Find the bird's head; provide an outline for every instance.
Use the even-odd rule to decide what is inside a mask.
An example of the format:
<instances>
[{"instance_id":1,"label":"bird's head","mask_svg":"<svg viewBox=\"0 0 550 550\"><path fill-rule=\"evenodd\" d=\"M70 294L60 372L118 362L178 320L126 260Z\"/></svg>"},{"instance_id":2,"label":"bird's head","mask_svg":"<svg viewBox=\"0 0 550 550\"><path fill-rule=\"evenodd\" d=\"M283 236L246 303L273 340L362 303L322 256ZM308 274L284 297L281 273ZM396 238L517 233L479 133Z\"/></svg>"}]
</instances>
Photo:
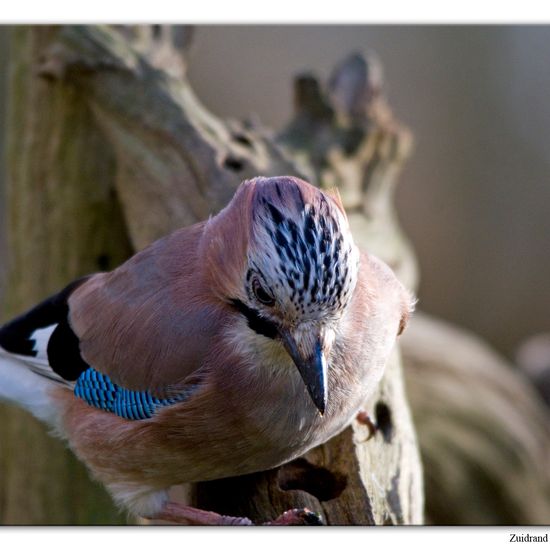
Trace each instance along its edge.
<instances>
[{"instance_id":1,"label":"bird's head","mask_svg":"<svg viewBox=\"0 0 550 550\"><path fill-rule=\"evenodd\" d=\"M327 399L327 358L335 338L335 328L350 302L357 280L359 253L352 239L345 213L338 196L332 196L301 180L291 177L257 178L243 184L222 216L225 235L217 237L218 260L228 267L224 272L224 297L247 318L249 328L260 335L280 342L295 364L317 409L323 414Z\"/></svg>"}]
</instances>

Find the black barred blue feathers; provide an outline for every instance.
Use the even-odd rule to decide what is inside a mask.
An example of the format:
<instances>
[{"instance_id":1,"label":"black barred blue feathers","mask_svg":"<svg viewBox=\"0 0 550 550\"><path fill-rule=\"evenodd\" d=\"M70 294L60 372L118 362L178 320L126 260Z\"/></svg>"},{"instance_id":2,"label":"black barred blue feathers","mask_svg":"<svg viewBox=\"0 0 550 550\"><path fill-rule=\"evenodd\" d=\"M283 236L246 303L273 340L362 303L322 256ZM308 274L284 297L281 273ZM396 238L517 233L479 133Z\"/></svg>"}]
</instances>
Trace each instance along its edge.
<instances>
[{"instance_id":1,"label":"black barred blue feathers","mask_svg":"<svg viewBox=\"0 0 550 550\"><path fill-rule=\"evenodd\" d=\"M113 383L109 377L90 367L81 374L76 383L74 390L75 395L94 407L113 413L123 418L131 420L140 420L151 418L159 408L180 402L188 398L195 391L195 386L190 386L174 398L160 399L156 398L146 391L134 391L123 388Z\"/></svg>"}]
</instances>

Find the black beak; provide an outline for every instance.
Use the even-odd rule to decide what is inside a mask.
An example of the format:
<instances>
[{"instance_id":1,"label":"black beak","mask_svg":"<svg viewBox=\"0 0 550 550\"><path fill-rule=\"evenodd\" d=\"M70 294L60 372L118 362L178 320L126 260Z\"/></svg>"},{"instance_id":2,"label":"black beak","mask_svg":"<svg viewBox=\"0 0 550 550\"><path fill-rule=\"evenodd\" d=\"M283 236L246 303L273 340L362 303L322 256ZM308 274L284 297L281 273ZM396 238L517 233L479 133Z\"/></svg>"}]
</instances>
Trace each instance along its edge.
<instances>
[{"instance_id":1,"label":"black beak","mask_svg":"<svg viewBox=\"0 0 550 550\"><path fill-rule=\"evenodd\" d=\"M325 412L327 401L327 366L325 357L322 350L321 340L320 335L316 337L312 347L306 346L310 349L304 350L297 345L296 341L290 333L285 331L281 333L283 345L293 360L314 403L321 415Z\"/></svg>"}]
</instances>

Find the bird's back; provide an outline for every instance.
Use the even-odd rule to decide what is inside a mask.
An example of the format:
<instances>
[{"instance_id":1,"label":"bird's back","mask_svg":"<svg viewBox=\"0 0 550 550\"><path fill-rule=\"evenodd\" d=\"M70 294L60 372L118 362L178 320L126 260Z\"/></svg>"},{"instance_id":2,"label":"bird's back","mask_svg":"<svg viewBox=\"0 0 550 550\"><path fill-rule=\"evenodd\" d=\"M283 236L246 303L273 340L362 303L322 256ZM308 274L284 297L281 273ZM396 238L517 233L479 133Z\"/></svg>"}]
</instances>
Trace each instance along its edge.
<instances>
[{"instance_id":1,"label":"bird's back","mask_svg":"<svg viewBox=\"0 0 550 550\"><path fill-rule=\"evenodd\" d=\"M99 371L115 377L116 382L131 390L148 390L162 397L174 391L202 364L205 355L221 326L225 310L212 296L209 288L204 284L203 267L198 252L204 229L204 222L175 232L139 253L112 272L96 275L74 292L69 299L70 323L79 339L82 358Z\"/></svg>"}]
</instances>

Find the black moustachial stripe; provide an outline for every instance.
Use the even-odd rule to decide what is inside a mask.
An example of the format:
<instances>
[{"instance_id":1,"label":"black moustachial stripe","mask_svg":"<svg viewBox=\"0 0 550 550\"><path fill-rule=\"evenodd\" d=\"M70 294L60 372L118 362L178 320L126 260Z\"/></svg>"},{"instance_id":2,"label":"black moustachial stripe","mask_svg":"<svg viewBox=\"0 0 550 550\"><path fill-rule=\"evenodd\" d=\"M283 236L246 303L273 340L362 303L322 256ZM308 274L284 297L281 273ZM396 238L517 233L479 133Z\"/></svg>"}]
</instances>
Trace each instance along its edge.
<instances>
[{"instance_id":1,"label":"black moustachial stripe","mask_svg":"<svg viewBox=\"0 0 550 550\"><path fill-rule=\"evenodd\" d=\"M47 349L48 361L52 370L67 380L76 380L82 372L89 367L80 356L78 339L70 327L68 320L68 299L72 292L90 277L85 277L75 281L62 290L0 328L0 346L10 353L27 356L34 357L38 354L34 349L35 343L31 336L36 330L57 324L49 340Z\"/></svg>"},{"instance_id":2,"label":"black moustachial stripe","mask_svg":"<svg viewBox=\"0 0 550 550\"><path fill-rule=\"evenodd\" d=\"M245 316L248 322L248 326L257 333L272 339L275 339L278 334L278 328L274 323L261 317L258 312L250 308L241 301L237 299L230 301L236 309Z\"/></svg>"}]
</instances>

